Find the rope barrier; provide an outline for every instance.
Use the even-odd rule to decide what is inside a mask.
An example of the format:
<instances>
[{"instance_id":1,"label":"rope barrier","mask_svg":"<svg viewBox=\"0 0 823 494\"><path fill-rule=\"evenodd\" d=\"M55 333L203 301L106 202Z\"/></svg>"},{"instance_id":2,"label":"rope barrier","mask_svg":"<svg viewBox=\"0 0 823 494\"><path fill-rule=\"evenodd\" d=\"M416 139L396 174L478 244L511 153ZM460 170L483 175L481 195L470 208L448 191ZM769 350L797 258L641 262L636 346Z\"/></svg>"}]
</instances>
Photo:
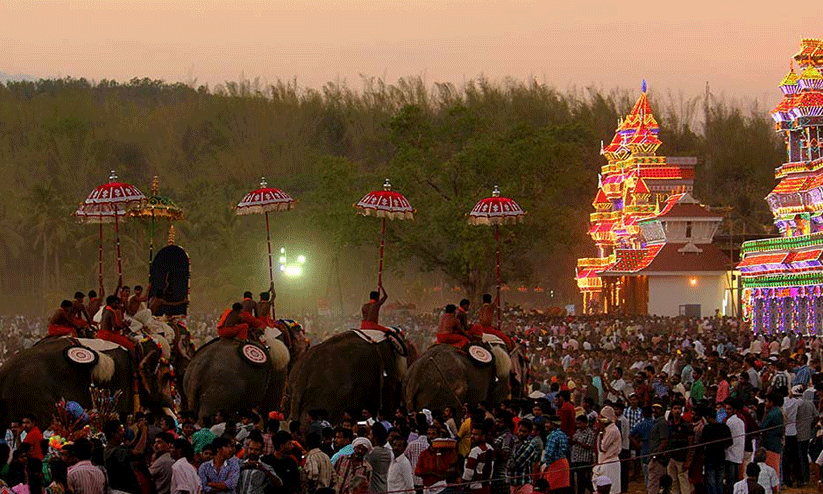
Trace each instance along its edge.
<instances>
[{"instance_id":1,"label":"rope barrier","mask_svg":"<svg viewBox=\"0 0 823 494\"><path fill-rule=\"evenodd\" d=\"M570 467L568 470L570 475L572 471L588 469L592 469L598 466L629 461L633 461L645 458L651 458L663 454L667 455L675 452L705 447L712 444L727 442L728 440L742 437L758 435L765 431L780 429L790 424L796 424L796 421L763 429L753 432L749 432L742 434L734 435L730 438L697 443L693 445L679 448L668 449L662 453L650 453L629 458L621 459L617 458L611 461L582 466ZM539 478L541 474L530 474L518 476L504 476L499 478L438 485L437 489L444 489L447 487L464 487L468 484L490 484L494 482L501 482L508 486L511 485L510 480L524 479L528 478L533 479ZM409 492L414 492L422 489L410 489L381 491L380 494L397 494ZM423 487L422 490L426 490L431 489L431 487ZM542 464L542 452L540 464Z\"/></svg>"}]
</instances>

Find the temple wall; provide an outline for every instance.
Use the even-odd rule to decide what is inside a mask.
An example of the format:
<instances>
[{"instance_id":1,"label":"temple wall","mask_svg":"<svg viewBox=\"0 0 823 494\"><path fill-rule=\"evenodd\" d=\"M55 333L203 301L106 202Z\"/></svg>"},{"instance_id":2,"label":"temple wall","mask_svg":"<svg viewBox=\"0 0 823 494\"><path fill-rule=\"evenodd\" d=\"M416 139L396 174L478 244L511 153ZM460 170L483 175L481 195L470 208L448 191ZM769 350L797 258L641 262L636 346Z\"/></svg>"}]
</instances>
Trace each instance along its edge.
<instances>
[{"instance_id":1,"label":"temple wall","mask_svg":"<svg viewBox=\"0 0 823 494\"><path fill-rule=\"evenodd\" d=\"M648 309L649 314L663 316L675 316L679 315L680 306L687 304L699 304L701 308L701 317L713 316L716 309L723 311L723 299L726 293L726 277L725 273L714 275L699 275L691 276L687 273L682 275L665 275L648 277L649 298ZM693 285L689 282L692 278L697 282Z\"/></svg>"}]
</instances>

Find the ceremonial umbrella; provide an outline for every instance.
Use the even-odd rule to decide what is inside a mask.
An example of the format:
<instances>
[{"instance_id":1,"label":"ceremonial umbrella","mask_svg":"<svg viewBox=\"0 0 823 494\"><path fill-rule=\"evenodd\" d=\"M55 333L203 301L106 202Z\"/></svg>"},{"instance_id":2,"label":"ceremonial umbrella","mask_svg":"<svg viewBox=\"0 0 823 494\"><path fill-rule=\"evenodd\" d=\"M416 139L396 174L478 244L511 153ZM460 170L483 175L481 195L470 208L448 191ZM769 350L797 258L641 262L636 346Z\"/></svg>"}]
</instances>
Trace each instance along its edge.
<instances>
[{"instance_id":1,"label":"ceremonial umbrella","mask_svg":"<svg viewBox=\"0 0 823 494\"><path fill-rule=\"evenodd\" d=\"M116 173L112 170L108 182L93 189L86 199L73 214L81 223L99 224L99 254L98 258L99 270L99 286L102 293L102 285L103 273L102 269L103 259L103 223L115 223L118 280L122 285L122 268L119 229L119 217L126 215L128 210L139 204L146 196L136 187L130 184L119 182Z\"/></svg>"},{"instance_id":2,"label":"ceremonial umbrella","mask_svg":"<svg viewBox=\"0 0 823 494\"><path fill-rule=\"evenodd\" d=\"M150 218L150 235L149 264L151 264L153 257L153 243L155 231L155 219L158 218L174 221L183 219L183 211L172 199L159 195L159 180L157 176L153 176L151 191L151 195L143 199L138 207L129 212L129 216L140 218Z\"/></svg>"},{"instance_id":3,"label":"ceremonial umbrella","mask_svg":"<svg viewBox=\"0 0 823 494\"><path fill-rule=\"evenodd\" d=\"M268 187L265 177L261 177L260 189L259 188L248 193L237 205L235 209L237 215L255 214L264 213L266 221L270 281L273 285L273 272L269 220L268 212L273 211L282 211L292 209L295 205L297 201L286 193L279 189Z\"/></svg>"},{"instance_id":4,"label":"ceremonial umbrella","mask_svg":"<svg viewBox=\"0 0 823 494\"><path fill-rule=\"evenodd\" d=\"M381 238L379 252L378 291L382 286L382 278L386 225L386 221L395 219L402 220L412 220L415 211L412 207L409 202L402 194L392 191L389 179L387 178L384 183L383 190L372 191L364 196L359 202L354 205L358 213L367 216L372 215L382 219Z\"/></svg>"},{"instance_id":5,"label":"ceremonial umbrella","mask_svg":"<svg viewBox=\"0 0 823 494\"><path fill-rule=\"evenodd\" d=\"M521 222L526 213L514 200L501 196L499 186L495 185L492 196L481 200L474 207L469 214L468 223L474 225L494 225L495 229L496 253L496 279L497 301L497 326L500 330L501 317L500 300L501 281L500 268L500 239L499 228L501 224L515 224Z\"/></svg>"}]
</instances>

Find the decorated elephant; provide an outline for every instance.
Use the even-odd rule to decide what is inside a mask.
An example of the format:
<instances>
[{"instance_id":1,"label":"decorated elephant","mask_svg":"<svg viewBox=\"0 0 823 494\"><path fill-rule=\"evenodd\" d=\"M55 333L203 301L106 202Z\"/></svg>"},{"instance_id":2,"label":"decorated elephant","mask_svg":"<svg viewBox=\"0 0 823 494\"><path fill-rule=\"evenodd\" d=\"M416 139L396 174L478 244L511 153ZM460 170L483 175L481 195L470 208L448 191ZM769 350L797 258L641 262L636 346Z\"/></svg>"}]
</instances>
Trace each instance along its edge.
<instances>
[{"instance_id":1,"label":"decorated elephant","mask_svg":"<svg viewBox=\"0 0 823 494\"><path fill-rule=\"evenodd\" d=\"M508 396L511 361L503 347L496 345L485 346L473 345L464 350L448 344L435 344L422 354L418 360L411 366L404 382L405 400L408 410L420 410L424 408L441 410L448 405L458 410L463 403L477 403L481 401L498 404Z\"/></svg>"},{"instance_id":2,"label":"decorated elephant","mask_svg":"<svg viewBox=\"0 0 823 494\"><path fill-rule=\"evenodd\" d=\"M166 348L151 339L144 340L141 344L141 359L136 369L132 359L127 350L113 343L97 339L77 339L65 337L47 337L32 346L15 354L0 367L0 423L17 420L25 413L33 413L43 427L50 424L56 402L63 398L69 401L75 401L84 407L92 406L90 390L91 385L123 393L117 404L117 410L126 413L133 413L135 408L134 381L137 376L140 405L148 408L158 415L173 413L173 377Z\"/></svg>"},{"instance_id":3,"label":"decorated elephant","mask_svg":"<svg viewBox=\"0 0 823 494\"><path fill-rule=\"evenodd\" d=\"M187 409L194 412L199 417L212 415L220 410L237 410L256 407L267 411L280 409L286 377L291 364L308 346L302 327L293 321L278 320L273 328L266 328L262 338L264 344L249 340L243 341L231 338L215 338L198 349L189 363L183 379L183 389L187 402Z\"/></svg>"},{"instance_id":4,"label":"decorated elephant","mask_svg":"<svg viewBox=\"0 0 823 494\"><path fill-rule=\"evenodd\" d=\"M414 358L415 352L412 346L406 342L400 329L392 328L388 333L378 330L348 330L333 336L311 348L297 361L289 374L286 395L287 408L290 419L305 422L309 411L313 409L326 409L329 413L330 419L334 424L341 419L346 408L368 409L373 412L393 413L402 402L402 381L407 369L408 360Z\"/></svg>"}]
</instances>

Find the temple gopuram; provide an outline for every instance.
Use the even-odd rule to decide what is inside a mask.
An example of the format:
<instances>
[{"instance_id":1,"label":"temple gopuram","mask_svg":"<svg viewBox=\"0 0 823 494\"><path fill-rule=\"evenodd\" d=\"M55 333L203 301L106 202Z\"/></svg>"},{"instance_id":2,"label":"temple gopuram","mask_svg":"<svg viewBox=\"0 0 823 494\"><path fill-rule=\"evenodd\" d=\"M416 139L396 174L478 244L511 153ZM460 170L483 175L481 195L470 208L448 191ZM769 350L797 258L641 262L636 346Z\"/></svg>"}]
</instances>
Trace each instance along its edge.
<instances>
[{"instance_id":1,"label":"temple gopuram","mask_svg":"<svg viewBox=\"0 0 823 494\"><path fill-rule=\"evenodd\" d=\"M802 39L800 51L794 55L792 67L779 85L784 97L772 112L777 132L782 134L786 145L787 161L776 169L777 185L766 197L781 237L745 242L742 247L742 259L738 266L742 280L743 317L750 320L754 331L823 332L823 223L823 153L820 148L823 136L823 39ZM795 73L794 62L800 68Z\"/></svg>"},{"instance_id":2,"label":"temple gopuram","mask_svg":"<svg viewBox=\"0 0 823 494\"><path fill-rule=\"evenodd\" d=\"M723 218L697 202L691 195L697 158L675 158L656 155L661 142L658 137L659 129L648 100L644 81L641 95L628 115L619 121L613 140L600 151L607 161L602 167L597 192L593 204L595 212L591 213L589 233L597 248L597 257L578 259L576 280L583 297L584 313L603 313L675 315L681 314L708 315L719 309L726 292L728 259L711 241Z\"/></svg>"}]
</instances>

